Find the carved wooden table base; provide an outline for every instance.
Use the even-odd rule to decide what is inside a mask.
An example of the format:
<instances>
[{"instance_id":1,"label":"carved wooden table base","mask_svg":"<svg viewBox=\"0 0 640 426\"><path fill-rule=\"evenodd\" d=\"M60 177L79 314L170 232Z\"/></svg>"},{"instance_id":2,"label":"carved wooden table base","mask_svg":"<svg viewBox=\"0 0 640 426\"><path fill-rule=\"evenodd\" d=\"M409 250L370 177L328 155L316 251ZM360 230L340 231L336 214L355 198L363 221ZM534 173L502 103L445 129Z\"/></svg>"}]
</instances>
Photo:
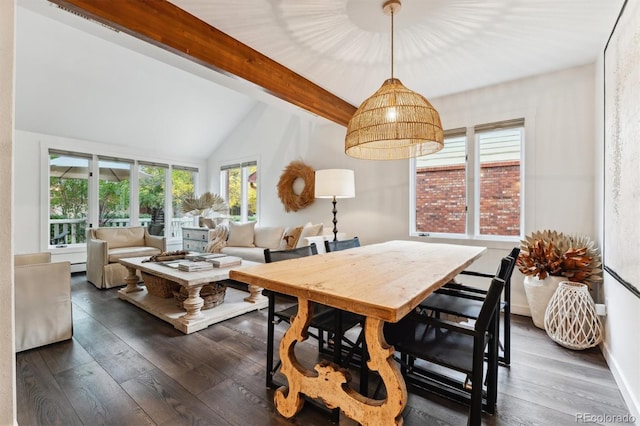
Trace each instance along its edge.
<instances>
[{"instance_id":1,"label":"carved wooden table base","mask_svg":"<svg viewBox=\"0 0 640 426\"><path fill-rule=\"evenodd\" d=\"M126 266L129 275L125 277L126 288L123 290L127 293L135 292L143 290L143 287L139 286L138 283L140 279L136 272L138 268Z\"/></svg>"},{"instance_id":2,"label":"carved wooden table base","mask_svg":"<svg viewBox=\"0 0 640 426\"><path fill-rule=\"evenodd\" d=\"M406 385L398 367L392 357L394 349L385 342L383 335L384 321L367 316L365 324L365 334L370 360L367 364L370 370L378 371L386 388L387 396L386 400L376 400L365 397L348 386L350 379L349 372L334 364L324 363L316 364L313 371L307 369L300 364L296 358L294 351L295 344L306 339L308 326L311 320L312 304L309 300L298 297L298 313L293 319L281 342L279 352L282 363L281 371L286 377L289 385L280 388L275 392L274 400L277 410L287 418L293 417L303 406L304 400L301 394L322 399L329 408L339 407L349 417L364 425L403 425L403 420L401 414L407 402L407 394Z\"/></svg>"}]
</instances>

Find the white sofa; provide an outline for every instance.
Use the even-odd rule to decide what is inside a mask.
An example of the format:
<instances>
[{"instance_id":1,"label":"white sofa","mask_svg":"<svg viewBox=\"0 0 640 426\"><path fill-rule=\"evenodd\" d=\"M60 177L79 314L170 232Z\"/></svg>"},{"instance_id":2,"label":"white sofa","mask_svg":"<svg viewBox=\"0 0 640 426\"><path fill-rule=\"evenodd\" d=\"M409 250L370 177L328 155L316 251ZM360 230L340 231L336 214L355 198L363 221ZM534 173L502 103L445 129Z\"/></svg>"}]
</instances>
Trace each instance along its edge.
<instances>
[{"instance_id":1,"label":"white sofa","mask_svg":"<svg viewBox=\"0 0 640 426\"><path fill-rule=\"evenodd\" d=\"M69 262L61 262L51 263L51 252L42 253L14 255L15 307L15 347L18 352L61 341L71 339L72 333L71 275Z\"/></svg>"},{"instance_id":2,"label":"white sofa","mask_svg":"<svg viewBox=\"0 0 640 426\"><path fill-rule=\"evenodd\" d=\"M128 270L118 262L119 259L135 257L152 256L166 251L166 237L150 235L146 227L103 227L105 228L90 229L88 233L87 246L87 280L99 288L108 288L125 285L124 279L128 274Z\"/></svg>"},{"instance_id":3,"label":"white sofa","mask_svg":"<svg viewBox=\"0 0 640 426\"><path fill-rule=\"evenodd\" d=\"M229 255L238 256L246 260L257 262L264 262L264 248L275 250L285 250L308 245L307 237L322 236L323 224L315 224L308 223L304 225L295 227L266 227L258 226L255 222L239 223L231 222L227 225L219 225L214 229L210 231L210 242L206 248L207 252L219 252Z\"/></svg>"}]
</instances>

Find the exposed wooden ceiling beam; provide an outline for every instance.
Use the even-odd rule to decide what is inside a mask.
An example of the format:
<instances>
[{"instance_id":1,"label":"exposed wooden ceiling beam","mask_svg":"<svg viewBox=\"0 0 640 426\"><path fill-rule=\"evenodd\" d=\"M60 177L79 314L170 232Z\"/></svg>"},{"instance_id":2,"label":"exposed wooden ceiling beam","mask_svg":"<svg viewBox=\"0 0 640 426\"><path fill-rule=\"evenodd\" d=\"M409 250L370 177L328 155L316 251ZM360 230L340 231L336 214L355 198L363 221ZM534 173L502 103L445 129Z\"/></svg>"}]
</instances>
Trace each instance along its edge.
<instances>
[{"instance_id":1,"label":"exposed wooden ceiling beam","mask_svg":"<svg viewBox=\"0 0 640 426\"><path fill-rule=\"evenodd\" d=\"M53 3L129 34L215 70L241 78L255 84L271 94L277 97L345 127L357 108L266 56L220 31L167 1L161 0L48 0Z\"/></svg>"}]
</instances>

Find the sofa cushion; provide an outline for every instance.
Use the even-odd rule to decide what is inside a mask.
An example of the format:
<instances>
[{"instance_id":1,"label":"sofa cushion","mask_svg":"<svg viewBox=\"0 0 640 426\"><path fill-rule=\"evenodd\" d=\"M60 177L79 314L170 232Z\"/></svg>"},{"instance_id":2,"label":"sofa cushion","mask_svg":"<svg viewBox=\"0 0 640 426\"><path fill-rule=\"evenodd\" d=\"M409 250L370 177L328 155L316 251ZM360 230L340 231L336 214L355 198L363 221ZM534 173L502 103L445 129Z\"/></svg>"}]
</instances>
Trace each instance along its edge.
<instances>
[{"instance_id":1,"label":"sofa cushion","mask_svg":"<svg viewBox=\"0 0 640 426\"><path fill-rule=\"evenodd\" d=\"M290 250L296 248L299 239L304 226L299 226L297 227L290 227L286 229L283 235L280 243L279 250Z\"/></svg>"},{"instance_id":2,"label":"sofa cushion","mask_svg":"<svg viewBox=\"0 0 640 426\"><path fill-rule=\"evenodd\" d=\"M260 247L230 247L228 246L221 249L221 253L223 253L232 256L236 256L240 257L245 260L264 263L264 248Z\"/></svg>"},{"instance_id":3,"label":"sofa cushion","mask_svg":"<svg viewBox=\"0 0 640 426\"><path fill-rule=\"evenodd\" d=\"M108 255L108 259L109 263L116 263L120 259L136 257L151 256L155 255L160 254L161 251L157 248L145 246L138 246L134 247L124 247L113 249L109 249Z\"/></svg>"},{"instance_id":4,"label":"sofa cushion","mask_svg":"<svg viewBox=\"0 0 640 426\"><path fill-rule=\"evenodd\" d=\"M254 242L254 230L256 222L239 223L237 222L229 222L229 234L227 242L227 246L240 247L255 247Z\"/></svg>"},{"instance_id":5,"label":"sofa cushion","mask_svg":"<svg viewBox=\"0 0 640 426\"><path fill-rule=\"evenodd\" d=\"M95 237L108 242L109 249L125 247L140 246L145 246L144 235L145 227L130 227L128 228L113 227L109 228L99 228L95 230Z\"/></svg>"},{"instance_id":6,"label":"sofa cushion","mask_svg":"<svg viewBox=\"0 0 640 426\"><path fill-rule=\"evenodd\" d=\"M323 223L316 224L306 223L303 228L300 236L297 243L296 247L302 247L307 245L305 238L311 236L322 235L323 229Z\"/></svg>"},{"instance_id":7,"label":"sofa cushion","mask_svg":"<svg viewBox=\"0 0 640 426\"><path fill-rule=\"evenodd\" d=\"M285 228L283 227L264 227L256 226L254 230L254 245L258 247L274 249L278 249L280 246L280 242L282 239Z\"/></svg>"}]
</instances>

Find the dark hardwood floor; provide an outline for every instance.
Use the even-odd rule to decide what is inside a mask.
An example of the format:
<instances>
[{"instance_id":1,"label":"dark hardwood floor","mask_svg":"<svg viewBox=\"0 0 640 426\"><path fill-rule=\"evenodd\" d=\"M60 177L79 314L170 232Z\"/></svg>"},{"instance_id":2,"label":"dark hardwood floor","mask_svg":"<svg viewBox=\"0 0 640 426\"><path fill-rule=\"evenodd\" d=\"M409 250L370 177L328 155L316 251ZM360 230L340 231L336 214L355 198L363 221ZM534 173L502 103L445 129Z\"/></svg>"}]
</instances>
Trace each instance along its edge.
<instances>
[{"instance_id":1,"label":"dark hardwood floor","mask_svg":"<svg viewBox=\"0 0 640 426\"><path fill-rule=\"evenodd\" d=\"M17 384L18 418L20 425L141 425L146 424L169 425L331 425L330 414L307 404L294 419L286 420L276 412L273 403L273 391L265 388L266 311L249 313L223 322L191 335L184 335L168 324L117 298L116 289L98 290L87 282L84 274L74 274L72 278L74 336L71 340L17 354ZM500 367L497 415L482 414L485 425L575 425L581 413L593 415L624 415L629 412L599 350L571 351L554 343L526 317L513 316L512 364L510 368ZM403 415L405 425L465 425L468 407L436 396L423 397L411 394ZM298 356L312 365L316 359L317 350L313 340L296 345ZM355 423L341 415L340 424L351 425ZM284 333L285 325L280 323L277 327L278 338Z\"/></svg>"}]
</instances>

